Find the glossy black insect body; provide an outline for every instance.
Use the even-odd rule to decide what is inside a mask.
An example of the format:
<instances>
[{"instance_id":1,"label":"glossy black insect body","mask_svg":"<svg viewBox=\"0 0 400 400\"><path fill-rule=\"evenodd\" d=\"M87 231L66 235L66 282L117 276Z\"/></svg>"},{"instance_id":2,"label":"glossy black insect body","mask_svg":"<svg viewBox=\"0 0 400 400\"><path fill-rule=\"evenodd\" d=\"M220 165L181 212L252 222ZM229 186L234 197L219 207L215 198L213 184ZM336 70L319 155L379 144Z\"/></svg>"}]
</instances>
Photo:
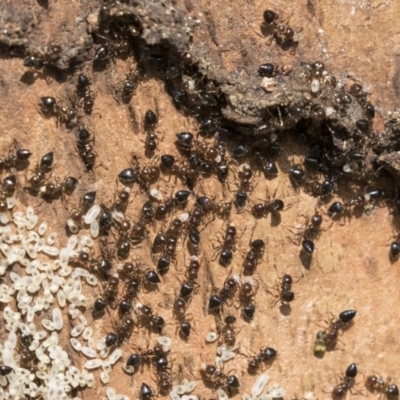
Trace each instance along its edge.
<instances>
[{"instance_id":1,"label":"glossy black insect body","mask_svg":"<svg viewBox=\"0 0 400 400\"><path fill-rule=\"evenodd\" d=\"M244 275L252 275L256 270L258 264L263 255L265 244L262 239L256 239L250 243L250 251L247 253L242 265Z\"/></svg>"},{"instance_id":2,"label":"glossy black insect body","mask_svg":"<svg viewBox=\"0 0 400 400\"><path fill-rule=\"evenodd\" d=\"M344 377L342 378L342 382L340 383L333 389L332 394L333 399L343 399L348 391L351 391L354 386L355 382L355 378L357 375L357 367L355 363L352 363L346 370Z\"/></svg>"},{"instance_id":3,"label":"glossy black insect body","mask_svg":"<svg viewBox=\"0 0 400 400\"><path fill-rule=\"evenodd\" d=\"M263 362L267 364L269 364L273 362L276 358L278 353L277 352L274 348L270 347L265 347L267 348L262 348L258 354L249 360L248 365L248 372L252 374L255 374Z\"/></svg>"},{"instance_id":4,"label":"glossy black insect body","mask_svg":"<svg viewBox=\"0 0 400 400\"><path fill-rule=\"evenodd\" d=\"M380 377L375 375L367 376L366 382L366 386L369 391L375 393L384 394L388 400L397 400L399 397L399 387L395 384L391 384L389 380L385 381Z\"/></svg>"}]
</instances>

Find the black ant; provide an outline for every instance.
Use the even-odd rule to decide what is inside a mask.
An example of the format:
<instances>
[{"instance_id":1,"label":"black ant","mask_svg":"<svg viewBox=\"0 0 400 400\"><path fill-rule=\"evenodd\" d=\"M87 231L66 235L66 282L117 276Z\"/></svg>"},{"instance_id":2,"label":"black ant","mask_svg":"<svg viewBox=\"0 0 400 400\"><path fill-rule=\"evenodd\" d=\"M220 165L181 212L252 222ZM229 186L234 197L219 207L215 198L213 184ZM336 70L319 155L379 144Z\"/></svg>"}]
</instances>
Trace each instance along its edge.
<instances>
[{"instance_id":1,"label":"black ant","mask_svg":"<svg viewBox=\"0 0 400 400\"><path fill-rule=\"evenodd\" d=\"M116 277L110 277L107 282L107 284L103 292L103 298L105 302L113 308L117 307L116 306L116 302L118 294L119 279Z\"/></svg>"},{"instance_id":2,"label":"black ant","mask_svg":"<svg viewBox=\"0 0 400 400\"><path fill-rule=\"evenodd\" d=\"M116 247L116 254L119 259L126 259L130 252L131 246L130 239L130 235L131 223L126 219L123 214L120 219L119 216L116 219L114 214L113 224L116 228L119 234L119 236Z\"/></svg>"},{"instance_id":3,"label":"black ant","mask_svg":"<svg viewBox=\"0 0 400 400\"><path fill-rule=\"evenodd\" d=\"M183 213L181 217L174 219L164 235L160 234L156 236L157 241L156 244L160 250L160 243L162 250L162 255L157 262L157 271L162 274L164 274L168 272L171 260L175 258L176 246L183 229L184 223L183 221L187 215L187 213ZM156 249L153 243L153 251Z\"/></svg>"},{"instance_id":4,"label":"black ant","mask_svg":"<svg viewBox=\"0 0 400 400\"><path fill-rule=\"evenodd\" d=\"M157 148L157 143L156 141L157 137L154 131L155 127L157 126L158 120L157 115L150 109L146 111L144 118L144 128L147 134L146 140L145 143L145 151L150 154L152 154Z\"/></svg>"},{"instance_id":5,"label":"black ant","mask_svg":"<svg viewBox=\"0 0 400 400\"><path fill-rule=\"evenodd\" d=\"M154 398L155 396L152 391L151 389L146 383L142 383L139 393L139 400L151 400L153 396Z\"/></svg>"},{"instance_id":6,"label":"black ant","mask_svg":"<svg viewBox=\"0 0 400 400\"><path fill-rule=\"evenodd\" d=\"M227 278L224 283L222 289L216 291L217 293L211 296L209 300L208 307L208 312L214 312L219 313L223 304L227 302L228 300L232 299L235 294L238 287L238 276L233 276Z\"/></svg>"},{"instance_id":7,"label":"black ant","mask_svg":"<svg viewBox=\"0 0 400 400\"><path fill-rule=\"evenodd\" d=\"M146 225L141 221L139 221L132 224L132 228L130 234L130 240L132 245L137 245L141 243L147 236L147 232Z\"/></svg>"},{"instance_id":8,"label":"black ant","mask_svg":"<svg viewBox=\"0 0 400 400\"><path fill-rule=\"evenodd\" d=\"M191 327L191 322L187 319L186 314L187 305L190 300L187 295L186 298L182 297L177 297L174 302L173 307L173 311L176 318L179 324L179 333L182 337L186 339L190 336L192 325ZM188 282L185 282L184 289L186 291L189 287ZM181 285L180 295L182 295L182 287Z\"/></svg>"},{"instance_id":9,"label":"black ant","mask_svg":"<svg viewBox=\"0 0 400 400\"><path fill-rule=\"evenodd\" d=\"M185 155L189 155L194 143L193 140L193 134L189 132L182 132L177 134L176 133L177 140L175 143L177 148Z\"/></svg>"},{"instance_id":10,"label":"black ant","mask_svg":"<svg viewBox=\"0 0 400 400\"><path fill-rule=\"evenodd\" d=\"M42 112L44 116L54 117L61 123L65 123L68 127L72 127L77 125L78 121L76 112L74 108L70 108L66 106L58 105L56 99L53 97L48 96L44 97L41 97L41 101L40 106Z\"/></svg>"},{"instance_id":11,"label":"black ant","mask_svg":"<svg viewBox=\"0 0 400 400\"><path fill-rule=\"evenodd\" d=\"M218 327L218 333L221 337L222 335L223 342L226 346L231 347L235 346L236 341L236 337L235 328L234 326L236 322L236 317L232 316L233 315L229 315L224 318L224 324Z\"/></svg>"},{"instance_id":12,"label":"black ant","mask_svg":"<svg viewBox=\"0 0 400 400\"><path fill-rule=\"evenodd\" d=\"M32 174L27 179L27 186L25 186L26 189L36 193L40 190L40 186L41 186L45 178L46 174L50 172L53 165L54 157L54 152L49 152L44 155L41 159L40 163L36 167Z\"/></svg>"},{"instance_id":13,"label":"black ant","mask_svg":"<svg viewBox=\"0 0 400 400\"><path fill-rule=\"evenodd\" d=\"M96 154L93 149L94 142L94 138L91 138L89 131L84 128L78 132L77 139L77 147L81 158L84 164L85 168L89 171L93 170L96 158Z\"/></svg>"},{"instance_id":14,"label":"black ant","mask_svg":"<svg viewBox=\"0 0 400 400\"><path fill-rule=\"evenodd\" d=\"M122 86L121 93L121 99L122 103L127 104L130 102L134 94L139 82L139 80L142 74L142 70L140 70L133 72L129 72Z\"/></svg>"},{"instance_id":15,"label":"black ant","mask_svg":"<svg viewBox=\"0 0 400 400\"><path fill-rule=\"evenodd\" d=\"M142 284L153 287L161 282L161 281L157 273L153 269L148 269L144 270L140 269L138 265L134 265L131 263L124 263L120 268L120 273L126 282L136 282L131 284L137 288L132 287L131 290L138 292L138 285ZM131 294L134 295L134 293Z\"/></svg>"},{"instance_id":16,"label":"black ant","mask_svg":"<svg viewBox=\"0 0 400 400\"><path fill-rule=\"evenodd\" d=\"M15 175L9 175L4 178L1 185L0 196L0 208L2 212L6 211L8 207L9 202L8 204L7 198L11 198L14 194L17 186L17 180Z\"/></svg>"},{"instance_id":17,"label":"black ant","mask_svg":"<svg viewBox=\"0 0 400 400\"><path fill-rule=\"evenodd\" d=\"M37 370L37 365L39 361L34 350L29 349L31 345L33 340L33 336L25 333L19 332L18 335L18 344L20 356L20 367L26 369L31 373L36 374Z\"/></svg>"},{"instance_id":18,"label":"black ant","mask_svg":"<svg viewBox=\"0 0 400 400\"><path fill-rule=\"evenodd\" d=\"M128 339L131 335L134 327L134 322L133 318L129 315L125 315L118 323L116 326L115 331L110 333L106 335L106 347L120 346L124 340Z\"/></svg>"},{"instance_id":19,"label":"black ant","mask_svg":"<svg viewBox=\"0 0 400 400\"><path fill-rule=\"evenodd\" d=\"M231 375L227 376L219 369L216 366L208 364L203 364L201 368L201 372L203 375L205 380L211 383L216 387L221 388L226 388L229 392L237 390L240 386L239 380L235 375Z\"/></svg>"},{"instance_id":20,"label":"black ant","mask_svg":"<svg viewBox=\"0 0 400 400\"><path fill-rule=\"evenodd\" d=\"M10 149L8 156L0 158L0 170L5 169L10 170L11 168L15 168L19 170L25 168L27 164L28 160L32 154L31 150L23 149L16 149L15 152ZM15 142L13 146L15 148Z\"/></svg>"},{"instance_id":21,"label":"black ant","mask_svg":"<svg viewBox=\"0 0 400 400\"><path fill-rule=\"evenodd\" d=\"M254 299L258 288L254 283L253 285L253 279L249 277L246 277L244 282L239 286L239 292L238 294L240 306L242 309L242 315L245 321L251 321L254 315L255 309L255 303ZM248 310L252 310L251 314Z\"/></svg>"},{"instance_id":22,"label":"black ant","mask_svg":"<svg viewBox=\"0 0 400 400\"><path fill-rule=\"evenodd\" d=\"M241 164L239 168L239 174L238 172L240 182L239 187L239 191L243 191L246 192L252 189L253 184L252 181L253 173L249 165L247 164Z\"/></svg>"},{"instance_id":23,"label":"black ant","mask_svg":"<svg viewBox=\"0 0 400 400\"><path fill-rule=\"evenodd\" d=\"M144 191L148 192L148 185L157 182L160 176L160 169L158 165L149 165L145 167L141 168L140 167L138 159L134 156L132 159L133 169L136 175L136 179L137 181Z\"/></svg>"},{"instance_id":24,"label":"black ant","mask_svg":"<svg viewBox=\"0 0 400 400\"><path fill-rule=\"evenodd\" d=\"M369 391L376 393L385 394L389 400L394 400L399 398L399 387L395 384L390 384L390 380L385 381L380 377L374 376L376 375L372 375L367 377L366 382L366 386Z\"/></svg>"},{"instance_id":25,"label":"black ant","mask_svg":"<svg viewBox=\"0 0 400 400\"><path fill-rule=\"evenodd\" d=\"M186 270L186 276L189 281L190 282L194 282L197 280L198 276L198 272L200 268L200 264L196 256L192 256Z\"/></svg>"},{"instance_id":26,"label":"black ant","mask_svg":"<svg viewBox=\"0 0 400 400\"><path fill-rule=\"evenodd\" d=\"M269 213L276 214L277 214L284 209L284 203L282 200L278 199L274 199L268 201L264 203L259 203L254 205L251 209L251 214L257 219L261 219L259 218L266 217Z\"/></svg>"},{"instance_id":27,"label":"black ant","mask_svg":"<svg viewBox=\"0 0 400 400\"><path fill-rule=\"evenodd\" d=\"M196 203L199 207L200 206L204 213L211 213L215 216L217 216L223 219L226 219L230 214L232 207L232 202L224 202L218 203L214 201L208 197L204 196L197 198Z\"/></svg>"},{"instance_id":28,"label":"black ant","mask_svg":"<svg viewBox=\"0 0 400 400\"><path fill-rule=\"evenodd\" d=\"M294 292L292 291L292 287L293 281L292 276L288 274L284 274L281 278L280 277L281 281L280 287L278 283L276 289L278 291L278 295L275 295L276 299L273 301L272 306L273 308L277 303L279 301L281 301L282 306L287 306L294 300L295 296ZM275 269L277 273L276 265Z\"/></svg>"},{"instance_id":29,"label":"black ant","mask_svg":"<svg viewBox=\"0 0 400 400\"><path fill-rule=\"evenodd\" d=\"M130 187L125 187L124 189L118 192L117 197L111 206L111 210L115 210L117 211L124 212L125 211L128 204L130 192Z\"/></svg>"},{"instance_id":30,"label":"black ant","mask_svg":"<svg viewBox=\"0 0 400 400\"><path fill-rule=\"evenodd\" d=\"M319 237L321 233L322 215L316 211L309 221L308 220L304 231L302 234L302 247L305 252L312 254L314 250L314 241Z\"/></svg>"},{"instance_id":31,"label":"black ant","mask_svg":"<svg viewBox=\"0 0 400 400\"><path fill-rule=\"evenodd\" d=\"M252 357L248 363L248 371L251 375L252 374L256 373L259 368L260 367L262 362L267 363L271 363L275 360L277 356L277 351L273 348L271 347L261 348L259 354L255 355L257 356Z\"/></svg>"},{"instance_id":32,"label":"black ant","mask_svg":"<svg viewBox=\"0 0 400 400\"><path fill-rule=\"evenodd\" d=\"M134 373L139 366L143 366L146 363L154 362L156 358L166 355L163 346L160 344L156 344L153 348L139 351L138 353L134 353L129 356L126 362L124 369L127 372Z\"/></svg>"},{"instance_id":33,"label":"black ant","mask_svg":"<svg viewBox=\"0 0 400 400\"><path fill-rule=\"evenodd\" d=\"M163 203L159 205L155 211L155 217L158 221L164 218L176 208L185 206L187 202L189 196L191 192L186 190L180 190L175 193L174 197L167 200Z\"/></svg>"},{"instance_id":34,"label":"black ant","mask_svg":"<svg viewBox=\"0 0 400 400\"><path fill-rule=\"evenodd\" d=\"M172 380L169 371L170 367L168 367L168 360L166 356L160 355L162 356L157 357L154 363L157 374L157 382L159 390L161 394L165 394L171 390L172 388Z\"/></svg>"},{"instance_id":35,"label":"black ant","mask_svg":"<svg viewBox=\"0 0 400 400\"><path fill-rule=\"evenodd\" d=\"M357 367L355 363L352 363L346 370L345 375L343 378L341 383L340 383L333 389L332 394L333 399L341 399L345 397L348 391L350 391L353 389L355 382L355 378L357 375L357 371L358 373Z\"/></svg>"},{"instance_id":36,"label":"black ant","mask_svg":"<svg viewBox=\"0 0 400 400\"><path fill-rule=\"evenodd\" d=\"M51 182L46 182L40 189L39 195L46 200L53 200L57 199L61 196L65 201L64 194L71 195L77 187L78 181L75 177L69 176L62 182L55 183Z\"/></svg>"},{"instance_id":37,"label":"black ant","mask_svg":"<svg viewBox=\"0 0 400 400\"><path fill-rule=\"evenodd\" d=\"M94 104L95 94L90 88L90 82L86 75L80 73L78 76L76 88L76 94L78 98L78 103L83 109L86 114L91 114Z\"/></svg>"},{"instance_id":38,"label":"black ant","mask_svg":"<svg viewBox=\"0 0 400 400\"><path fill-rule=\"evenodd\" d=\"M85 251L81 251L76 258L70 259L70 262L75 262L83 265L95 270L105 278L108 278L110 271L111 273L112 265L108 257L103 256L99 258L94 258L90 256L90 254Z\"/></svg>"},{"instance_id":39,"label":"black ant","mask_svg":"<svg viewBox=\"0 0 400 400\"><path fill-rule=\"evenodd\" d=\"M199 170L198 165L198 161L195 155L189 163L185 162L181 164L174 164L170 170L172 175L173 174L178 177L182 182L185 185L191 190L193 190L198 176Z\"/></svg>"},{"instance_id":40,"label":"black ant","mask_svg":"<svg viewBox=\"0 0 400 400\"><path fill-rule=\"evenodd\" d=\"M136 307L139 323L139 325L146 328L147 330L160 333L164 327L165 323L164 319L160 316L154 315L152 309L148 306L137 303Z\"/></svg>"},{"instance_id":41,"label":"black ant","mask_svg":"<svg viewBox=\"0 0 400 400\"><path fill-rule=\"evenodd\" d=\"M283 24L278 24L279 15L275 12L269 9L263 12L263 15L264 22L262 27L266 30L272 30L271 42L274 38L278 44L282 46L286 46L294 48L297 46L299 39L297 33L290 26Z\"/></svg>"},{"instance_id":42,"label":"black ant","mask_svg":"<svg viewBox=\"0 0 400 400\"><path fill-rule=\"evenodd\" d=\"M358 311L352 310L347 310L340 313L338 319L331 319L328 329L323 331L319 331L317 334L314 349L314 354L323 353L327 350L333 349L336 345L338 338L340 329L346 329L350 324Z\"/></svg>"},{"instance_id":43,"label":"black ant","mask_svg":"<svg viewBox=\"0 0 400 400\"><path fill-rule=\"evenodd\" d=\"M218 261L219 265L226 267L230 264L233 256L232 250L234 250L236 241L236 229L234 225L230 223L226 229L225 237L223 239L223 243L221 247L221 252L219 256Z\"/></svg>"},{"instance_id":44,"label":"black ant","mask_svg":"<svg viewBox=\"0 0 400 400\"><path fill-rule=\"evenodd\" d=\"M96 192L92 191L93 192L88 192L84 194L80 201L78 209L72 211L67 221L67 225L71 233L77 233L82 225L82 219L90 207L94 204L96 197Z\"/></svg>"},{"instance_id":45,"label":"black ant","mask_svg":"<svg viewBox=\"0 0 400 400\"><path fill-rule=\"evenodd\" d=\"M247 253L242 265L244 275L253 275L256 270L258 262L262 258L265 246L265 242L261 239L256 239L250 243L250 249Z\"/></svg>"},{"instance_id":46,"label":"black ant","mask_svg":"<svg viewBox=\"0 0 400 400\"><path fill-rule=\"evenodd\" d=\"M238 190L240 191L236 192L234 203L235 206L238 212L242 211L244 208L246 204L248 197L248 196L245 190Z\"/></svg>"},{"instance_id":47,"label":"black ant","mask_svg":"<svg viewBox=\"0 0 400 400\"><path fill-rule=\"evenodd\" d=\"M43 66L56 63L60 58L62 51L62 46L54 44L49 46L46 46L45 51L41 51L35 55L30 55L25 58L23 65L26 67L33 68L39 71Z\"/></svg>"}]
</instances>

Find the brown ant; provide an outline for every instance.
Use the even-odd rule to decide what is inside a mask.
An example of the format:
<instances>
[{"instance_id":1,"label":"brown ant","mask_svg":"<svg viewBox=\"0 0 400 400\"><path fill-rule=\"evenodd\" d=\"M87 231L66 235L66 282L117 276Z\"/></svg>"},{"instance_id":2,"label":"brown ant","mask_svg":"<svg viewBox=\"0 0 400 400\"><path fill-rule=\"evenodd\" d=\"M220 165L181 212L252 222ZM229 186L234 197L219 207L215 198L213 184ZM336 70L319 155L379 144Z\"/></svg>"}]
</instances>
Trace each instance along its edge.
<instances>
[{"instance_id":1,"label":"brown ant","mask_svg":"<svg viewBox=\"0 0 400 400\"><path fill-rule=\"evenodd\" d=\"M115 309L117 305L116 301L117 301L119 281L118 277L109 277L106 286L103 291L102 297L96 299L93 306L92 314L94 319L96 319L103 316L105 310L108 305L113 309Z\"/></svg>"},{"instance_id":2,"label":"brown ant","mask_svg":"<svg viewBox=\"0 0 400 400\"><path fill-rule=\"evenodd\" d=\"M323 331L319 331L316 336L315 344L314 349L314 353L319 354L323 353L327 350L334 349L338 340L339 331L347 328L355 316L358 311L352 310L345 310L339 314L339 318L337 319L332 318L327 329Z\"/></svg>"},{"instance_id":3,"label":"brown ant","mask_svg":"<svg viewBox=\"0 0 400 400\"><path fill-rule=\"evenodd\" d=\"M353 388L354 390L355 378L357 375L358 370L355 363L353 363L347 368L344 376L341 383L340 383L336 386L335 387L332 392L332 398L335 399L342 399L346 396L347 392L352 390Z\"/></svg>"},{"instance_id":4,"label":"brown ant","mask_svg":"<svg viewBox=\"0 0 400 400\"><path fill-rule=\"evenodd\" d=\"M395 384L390 384L390 378L385 382L382 378L374 375L372 375L367 377L366 382L366 386L369 391L376 393L385 394L389 400L394 400L399 398L399 387Z\"/></svg>"}]
</instances>

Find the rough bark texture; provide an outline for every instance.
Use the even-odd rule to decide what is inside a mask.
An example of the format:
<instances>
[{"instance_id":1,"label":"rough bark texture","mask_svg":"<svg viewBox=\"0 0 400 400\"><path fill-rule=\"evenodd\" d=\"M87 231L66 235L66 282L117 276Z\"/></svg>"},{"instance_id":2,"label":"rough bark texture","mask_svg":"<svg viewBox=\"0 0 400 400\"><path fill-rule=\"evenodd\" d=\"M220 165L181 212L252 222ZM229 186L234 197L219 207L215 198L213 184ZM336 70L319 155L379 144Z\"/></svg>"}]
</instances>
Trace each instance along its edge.
<instances>
[{"instance_id":1,"label":"rough bark texture","mask_svg":"<svg viewBox=\"0 0 400 400\"><path fill-rule=\"evenodd\" d=\"M200 379L200 364L214 362L216 344L205 344L204 335L215 328L214 317L205 311L213 287L221 288L228 274L239 273L250 239L263 238L267 249L254 277L258 284L255 319L250 323L243 322L236 306L224 306L224 313L238 316L237 331L240 353L225 365L225 372L233 371L241 381L240 394L249 393L255 378L247 374L247 358L262 347L273 346L280 354L268 371L272 383L277 382L287 391L287 399L298 397L326 399L350 363L355 362L366 375L375 373L399 383L398 265L390 261L388 254L396 222L390 202L380 202L371 211L332 223L326 212L326 198L320 204L316 198L292 186L288 176L290 166L300 163L316 144L324 148L327 166L339 177L334 196L328 201L344 200L382 183L375 180L381 167L393 177L397 180L400 169L398 151L400 80L400 63L397 24L400 14L400 3L393 1L381 2L341 1L330 4L317 0L267 3L259 1L177 1L173 4L138 0L111 6L101 13L98 2L43 1L35 3L24 1L2 2L0 6L0 42L2 49L0 63L0 104L1 152L6 155L13 140L32 151L31 168L46 151L55 151L54 178L61 179L69 174L80 178L79 192L67 200L69 210L78 203L80 195L95 187L101 203L108 205L114 200L117 188L116 176L136 154L143 165L155 163L162 154L180 155L175 148L176 133L186 131L196 133L200 130L193 104L171 99L171 92L178 87L166 79L165 65L182 64L195 76L213 84L220 102L215 112L220 125L231 128L228 143L257 143L261 131L268 140L276 134L283 150L274 160L279 170L277 178L267 180L258 170L246 210L240 214L234 209L228 219L210 218L201 233L199 288L188 308L195 328L186 343L175 336L176 324L170 308L189 259L185 241L179 242L176 261L156 292L142 293L139 298L143 304L149 304L168 321L164 334L173 338L171 356L173 381L178 382L185 378L199 380L194 394L207 398L215 397ZM76 78L81 71L89 76L96 98L91 116L78 109L78 123L68 127L54 118L44 118L39 107L40 96L51 96L70 108L74 103ZM341 336L336 351L329 351L320 359L313 354L315 336L331 315L354 307L358 312L353 326ZM301 29L298 46L281 46L260 28L265 7L279 12L279 20ZM215 177L199 178L194 194L211 196L216 202L231 201L238 186L238 165L232 160L228 182L222 186ZM300 255L299 236L294 233L314 212L317 205L324 214L323 229L311 259ZM50 206L20 190L20 203L34 205L39 213L59 233L60 243L66 240L64 225L69 213L59 201ZM357 121L365 117L365 101L354 98L347 108L335 104L335 97L355 82L360 83L377 110L366 134L355 127ZM136 399L141 382L145 381L155 389L156 385L149 367L132 378L122 373L120 361L113 370L109 386ZM271 306L275 298L266 291L278 282L275 265L280 277L285 273L293 275L296 298L289 311ZM96 167L92 173L86 173L76 149L76 131L84 125L95 135ZM239 237L231 266L226 269L219 266L215 258L223 234L229 222L236 224ZM248 211L251 206L274 195L284 200L286 207L278 224L269 217L256 221ZM156 130L159 142L155 158L144 157L145 134L142 124L144 113L149 109L157 110L159 121ZM310 63L322 60L329 75L336 76L338 86L323 82L317 96L310 93L310 69L302 63ZM130 260L153 266L149 244L166 223L150 224L148 242L131 251ZM292 73L276 76L270 92L260 88L259 65L269 61ZM129 51L120 51L106 29L126 25L136 29L139 35L129 38ZM138 329L122 347L125 361L134 346L144 348L155 343L155 335L148 336ZM123 82L140 68L145 70L129 103L120 99ZM180 180L164 175L156 185L166 199L184 186ZM134 186L127 215L133 222L137 220L146 195ZM364 162L346 177L342 170L352 150L365 153ZM113 312L110 318L92 322L98 337L104 336L118 317ZM82 393L83 398L105 397L105 386L98 382L95 387ZM23 66L23 58L33 55L43 63L41 68L33 70ZM101 44L107 46L110 56L106 61L93 61ZM334 114L316 119L315 110L334 106ZM357 389L374 398L364 387L363 376L359 373ZM61 46L61 54L49 55L52 44ZM110 236L110 248L118 238ZM77 366L83 361L75 355ZM195 202L192 196L187 209ZM24 174L19 175L23 187Z\"/></svg>"}]
</instances>

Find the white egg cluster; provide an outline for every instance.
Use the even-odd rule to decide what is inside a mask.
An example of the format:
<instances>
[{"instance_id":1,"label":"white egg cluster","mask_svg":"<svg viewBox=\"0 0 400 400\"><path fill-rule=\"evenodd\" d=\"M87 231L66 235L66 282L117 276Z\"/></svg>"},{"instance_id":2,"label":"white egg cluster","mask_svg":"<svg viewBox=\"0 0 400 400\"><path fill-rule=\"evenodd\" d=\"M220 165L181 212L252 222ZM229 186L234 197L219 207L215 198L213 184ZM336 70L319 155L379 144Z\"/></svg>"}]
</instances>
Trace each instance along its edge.
<instances>
[{"instance_id":1,"label":"white egg cluster","mask_svg":"<svg viewBox=\"0 0 400 400\"><path fill-rule=\"evenodd\" d=\"M183 379L181 383L177 385L174 385L170 393L171 400L198 400L198 396L190 394L195 388L197 384L196 383L195 381L190 381L186 379Z\"/></svg>"},{"instance_id":2,"label":"white egg cluster","mask_svg":"<svg viewBox=\"0 0 400 400\"><path fill-rule=\"evenodd\" d=\"M279 384L275 383L267 390L267 394L262 394L269 380L269 375L265 373L261 373L257 378L251 390L251 395L246 394L246 393L242 395L242 400L274 400L283 399L285 392L283 388Z\"/></svg>"},{"instance_id":3,"label":"white egg cluster","mask_svg":"<svg viewBox=\"0 0 400 400\"><path fill-rule=\"evenodd\" d=\"M108 384L109 374L122 355L121 349L116 349L110 354L110 349L105 347L101 339L97 344L92 336L93 330L80 310L87 307L87 298L82 290L84 283L95 287L98 283L97 277L86 269L78 267L72 268L69 264L70 258L77 257L80 251L90 252L94 241L89 237L72 235L64 248L56 247L57 234L51 233L46 236L48 224L39 220L32 207L28 207L25 212L5 213L1 216L0 239L0 252L3 257L0 261L0 274L8 284L0 283L0 301L4 308L2 315L6 336L0 346L2 373L0 377L0 399L42 398L48 400L79 400L79 397L73 397L74 389L81 389L95 385L95 379L90 370L102 367L100 378L103 384ZM68 337L72 348L88 359L81 370L74 366L65 341ZM108 399L128 400L128 396L112 395L113 389L109 387L106 392ZM63 323L67 316L74 326ZM22 343L21 337L29 338L28 342ZM9 207L10 211L15 204L11 203ZM64 334L66 329L70 329L69 334Z\"/></svg>"}]
</instances>

